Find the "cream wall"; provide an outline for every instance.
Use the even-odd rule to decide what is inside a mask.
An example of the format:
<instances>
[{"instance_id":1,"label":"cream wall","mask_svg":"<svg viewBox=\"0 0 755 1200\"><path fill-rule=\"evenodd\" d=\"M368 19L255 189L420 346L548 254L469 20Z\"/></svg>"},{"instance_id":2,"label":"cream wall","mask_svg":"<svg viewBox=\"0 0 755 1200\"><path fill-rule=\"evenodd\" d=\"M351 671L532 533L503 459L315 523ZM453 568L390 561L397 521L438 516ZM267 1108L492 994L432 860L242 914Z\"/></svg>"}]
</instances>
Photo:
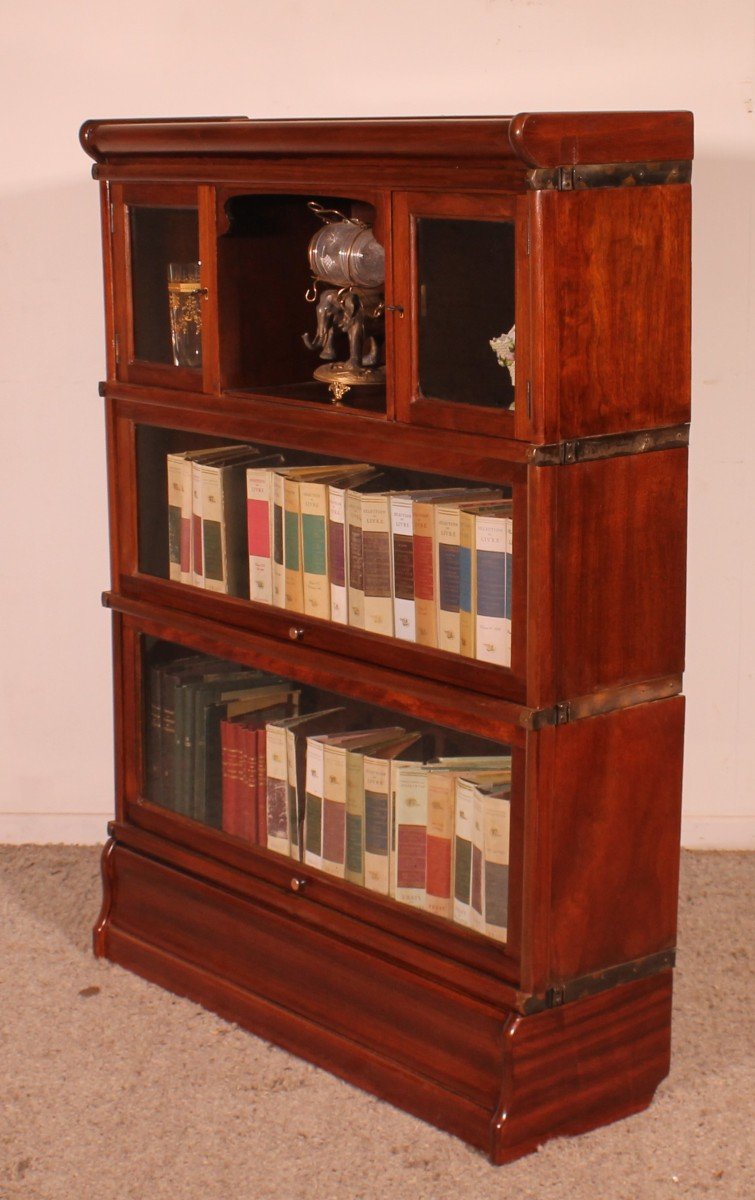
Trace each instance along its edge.
<instances>
[{"instance_id":1,"label":"cream wall","mask_svg":"<svg viewBox=\"0 0 755 1200\"><path fill-rule=\"evenodd\" d=\"M687 740L684 836L686 845L723 847L755 845L755 713L752 524L755 513L753 358L754 17L752 0L643 0L613 4L598 0L468 0L462 5L387 0L374 6L281 0L276 6L256 0L137 0L119 4L28 2L5 7L0 65L4 133L0 169L2 488L0 615L0 841L102 840L112 792L108 618L98 602L108 577L102 411L95 386L103 371L97 192L75 134L83 118L99 116L244 114L261 117L512 113L529 109L690 108L696 115L694 262L694 419L691 466Z\"/></svg>"}]
</instances>

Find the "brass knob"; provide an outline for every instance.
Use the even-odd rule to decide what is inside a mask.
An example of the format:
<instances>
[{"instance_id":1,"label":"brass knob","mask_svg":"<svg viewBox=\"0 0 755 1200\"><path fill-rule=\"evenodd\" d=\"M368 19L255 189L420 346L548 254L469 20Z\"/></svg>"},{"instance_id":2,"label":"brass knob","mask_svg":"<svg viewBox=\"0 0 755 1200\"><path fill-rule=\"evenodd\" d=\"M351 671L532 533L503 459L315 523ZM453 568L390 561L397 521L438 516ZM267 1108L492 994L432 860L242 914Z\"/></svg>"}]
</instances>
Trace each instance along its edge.
<instances>
[{"instance_id":1,"label":"brass knob","mask_svg":"<svg viewBox=\"0 0 755 1200\"><path fill-rule=\"evenodd\" d=\"M296 641L301 641L304 636L304 629L300 627L292 626L289 629L289 636L291 640Z\"/></svg>"},{"instance_id":2,"label":"brass knob","mask_svg":"<svg viewBox=\"0 0 755 1200\"><path fill-rule=\"evenodd\" d=\"M309 881L307 879L299 877L292 877L290 883L290 887L293 892L297 894L301 894Z\"/></svg>"}]
</instances>

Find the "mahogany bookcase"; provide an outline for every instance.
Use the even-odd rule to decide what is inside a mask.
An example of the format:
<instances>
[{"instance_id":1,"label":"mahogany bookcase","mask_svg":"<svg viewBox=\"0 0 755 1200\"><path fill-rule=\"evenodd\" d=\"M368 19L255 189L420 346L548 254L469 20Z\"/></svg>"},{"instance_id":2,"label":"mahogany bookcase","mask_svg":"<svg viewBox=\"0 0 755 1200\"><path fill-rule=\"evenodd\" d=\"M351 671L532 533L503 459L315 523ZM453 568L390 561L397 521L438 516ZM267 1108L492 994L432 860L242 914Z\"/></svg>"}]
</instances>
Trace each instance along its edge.
<instances>
[{"instance_id":1,"label":"mahogany bookcase","mask_svg":"<svg viewBox=\"0 0 755 1200\"><path fill-rule=\"evenodd\" d=\"M106 409L112 580L104 599L113 616L116 742L116 807L103 857L104 901L94 934L95 952L226 1017L483 1149L498 1164L532 1150L548 1137L586 1130L641 1110L668 1071L677 900L682 755L687 451L690 383L690 113L527 113L512 117L381 120L93 120L80 135L101 189L107 343ZM262 670L367 712L444 731L457 753L485 744L509 748L512 761L508 928L505 944L332 876L153 802L148 784L149 671L165 646ZM300 464L330 459L375 463L392 480L439 479L500 486L513 501L512 665L486 662L187 585L169 577L166 455L237 442L277 448ZM300 335L312 329L306 245L317 227L308 200L367 218L385 252L385 384L333 402ZM201 261L202 366L174 366L164 278L171 261ZM488 340L516 324L516 382L507 392ZM489 381L490 362L501 378L500 395Z\"/></svg>"}]
</instances>

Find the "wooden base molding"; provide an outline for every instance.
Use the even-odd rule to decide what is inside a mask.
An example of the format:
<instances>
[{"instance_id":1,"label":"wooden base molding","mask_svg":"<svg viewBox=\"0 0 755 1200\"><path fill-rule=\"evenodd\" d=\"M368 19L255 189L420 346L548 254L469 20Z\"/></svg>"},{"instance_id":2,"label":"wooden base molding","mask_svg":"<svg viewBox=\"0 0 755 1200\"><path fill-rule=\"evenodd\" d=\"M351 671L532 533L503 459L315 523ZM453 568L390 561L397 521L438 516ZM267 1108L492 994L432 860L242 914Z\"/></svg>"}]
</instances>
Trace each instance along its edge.
<instances>
[{"instance_id":1,"label":"wooden base molding","mask_svg":"<svg viewBox=\"0 0 755 1200\"><path fill-rule=\"evenodd\" d=\"M95 953L203 1006L485 1151L494 1163L504 1163L531 1151L549 1137L592 1129L647 1106L670 1064L671 971L617 987L606 993L527 1016L441 986L393 963L381 961L239 896L111 841L102 855L106 897L95 931Z\"/></svg>"}]
</instances>

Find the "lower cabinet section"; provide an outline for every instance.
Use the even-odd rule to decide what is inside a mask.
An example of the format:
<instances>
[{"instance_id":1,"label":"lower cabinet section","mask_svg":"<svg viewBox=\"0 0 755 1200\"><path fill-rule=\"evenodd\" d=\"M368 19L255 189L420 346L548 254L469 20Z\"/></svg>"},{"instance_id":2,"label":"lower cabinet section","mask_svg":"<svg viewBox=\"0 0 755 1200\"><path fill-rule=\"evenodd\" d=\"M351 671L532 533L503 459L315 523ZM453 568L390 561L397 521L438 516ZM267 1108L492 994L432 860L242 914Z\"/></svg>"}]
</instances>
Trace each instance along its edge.
<instances>
[{"instance_id":1,"label":"lower cabinet section","mask_svg":"<svg viewBox=\"0 0 755 1200\"><path fill-rule=\"evenodd\" d=\"M95 933L95 952L200 1004L486 1151L494 1162L503 1163L532 1150L549 1137L590 1129L645 1107L669 1068L672 973L667 970L561 1006L530 1013L518 1012L515 991L469 970L463 975L449 961L446 981L441 967L433 973L391 951L389 939L377 951L366 936L364 945L342 934L337 922L319 925L308 919L305 894L281 905L280 890L259 886L254 896L235 889L232 882L212 881L111 839L103 855L104 905Z\"/></svg>"}]
</instances>

